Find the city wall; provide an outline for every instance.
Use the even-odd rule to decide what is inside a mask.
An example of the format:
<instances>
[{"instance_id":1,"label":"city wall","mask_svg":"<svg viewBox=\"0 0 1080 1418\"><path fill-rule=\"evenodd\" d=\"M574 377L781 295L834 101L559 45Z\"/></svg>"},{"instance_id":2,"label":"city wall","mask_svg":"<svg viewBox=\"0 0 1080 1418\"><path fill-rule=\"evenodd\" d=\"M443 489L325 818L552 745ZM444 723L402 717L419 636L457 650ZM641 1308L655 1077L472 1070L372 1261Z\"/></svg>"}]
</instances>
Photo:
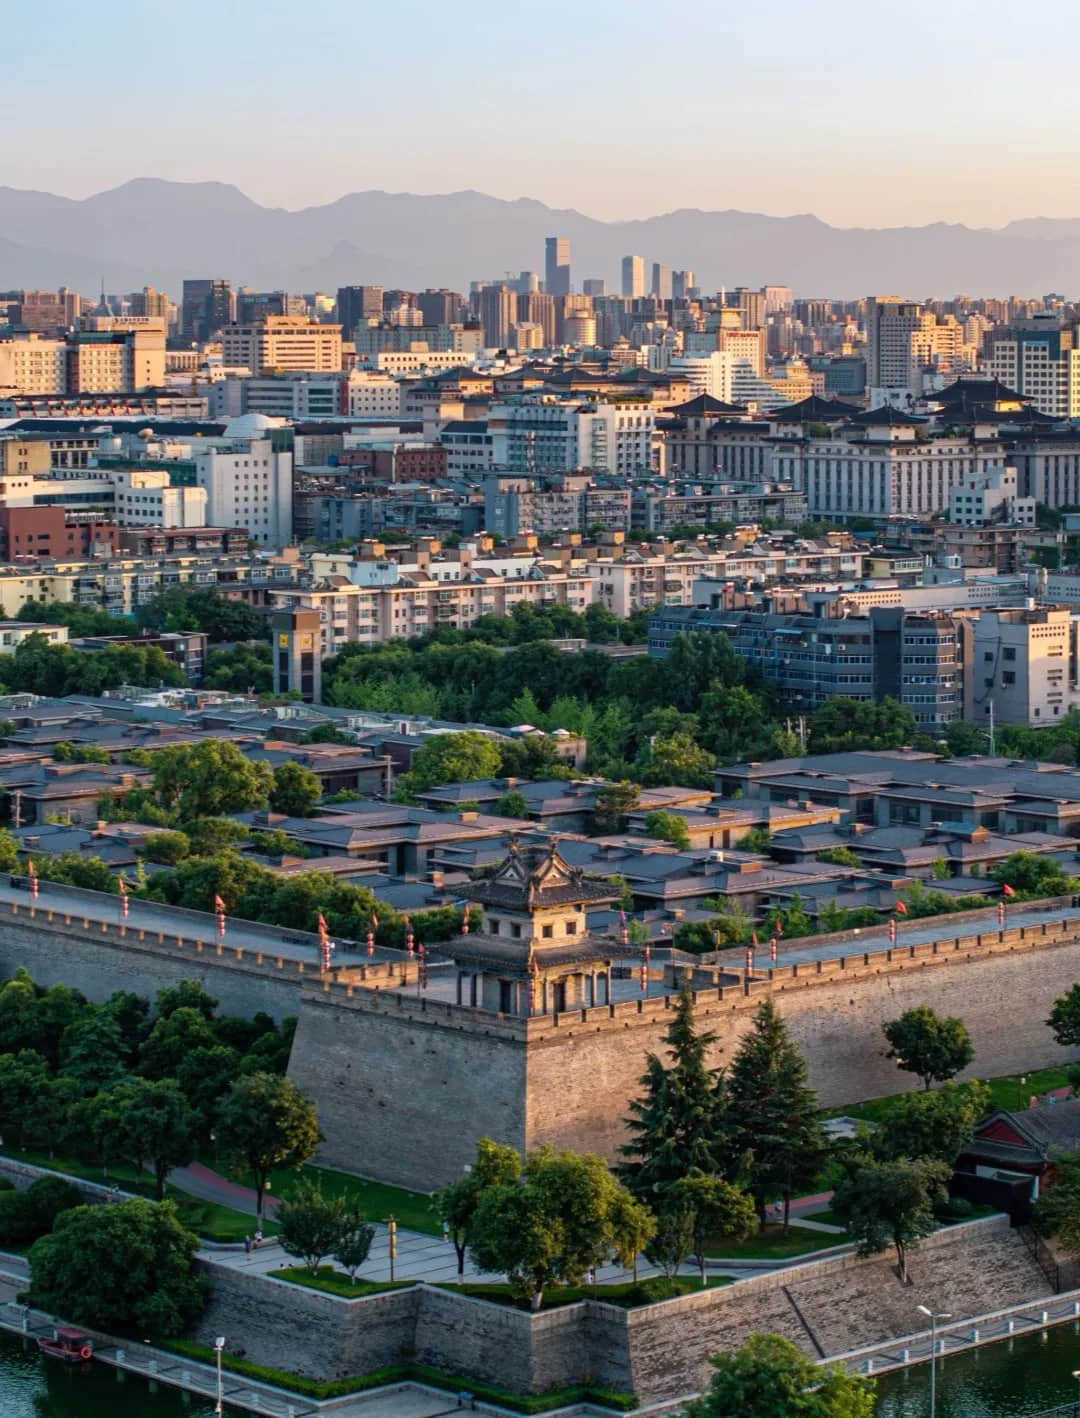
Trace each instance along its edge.
<instances>
[{"instance_id":1,"label":"city wall","mask_svg":"<svg viewBox=\"0 0 1080 1418\"><path fill-rule=\"evenodd\" d=\"M1048 1284L1003 1216L940 1231L911 1254L912 1285L902 1288L889 1258L860 1261L849 1255L798 1266L629 1311L598 1301L585 1301L536 1315L425 1285L349 1301L209 1262L201 1262L212 1283L211 1303L198 1323L196 1337L210 1344L219 1332L246 1349L249 1359L317 1378L369 1372L408 1360L514 1391L535 1393L585 1381L634 1393L644 1402L698 1390L707 1382L709 1355L740 1345L754 1330L784 1334L814 1359L921 1329L917 1304L946 1305L958 1317L979 1314L1050 1293Z\"/></svg>"},{"instance_id":2,"label":"city wall","mask_svg":"<svg viewBox=\"0 0 1080 1418\"><path fill-rule=\"evenodd\" d=\"M401 992L369 989L339 982L305 981L290 1072L319 1101L325 1162L406 1186L432 1188L458 1176L484 1134L528 1148L544 1143L617 1156L628 1099L638 1093L647 1051L660 1051L676 996L651 997L528 1020L490 1014ZM711 971L695 970L697 1022L715 1035L710 1058L715 1066L728 1064L761 998L771 994L808 1061L812 1083L826 1107L908 1089L914 1081L887 1058L882 1024L920 1003L966 1020L977 1053L970 1077L1025 1071L1071 1055L1058 1048L1045 1021L1054 998L1080 979L1080 941L1074 924L1051 919L1037 926L966 936L776 969L729 985L704 985ZM732 978L728 967L715 978Z\"/></svg>"}]
</instances>

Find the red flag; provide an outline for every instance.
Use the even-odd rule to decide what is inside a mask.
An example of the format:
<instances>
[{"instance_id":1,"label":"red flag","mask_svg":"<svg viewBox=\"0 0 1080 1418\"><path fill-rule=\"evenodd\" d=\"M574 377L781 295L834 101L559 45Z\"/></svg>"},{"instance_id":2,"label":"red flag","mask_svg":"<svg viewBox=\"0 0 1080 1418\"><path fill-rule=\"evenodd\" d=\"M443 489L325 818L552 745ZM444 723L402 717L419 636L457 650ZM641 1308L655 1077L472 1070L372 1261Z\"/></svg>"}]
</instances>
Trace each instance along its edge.
<instances>
[{"instance_id":1,"label":"red flag","mask_svg":"<svg viewBox=\"0 0 1080 1418\"><path fill-rule=\"evenodd\" d=\"M319 934L323 936L328 935L328 927L324 915L320 912L317 919L317 926Z\"/></svg>"},{"instance_id":2,"label":"red flag","mask_svg":"<svg viewBox=\"0 0 1080 1418\"><path fill-rule=\"evenodd\" d=\"M370 922L372 931L377 931L378 927L378 918L374 911L371 913Z\"/></svg>"},{"instance_id":3,"label":"red flag","mask_svg":"<svg viewBox=\"0 0 1080 1418\"><path fill-rule=\"evenodd\" d=\"M1008 898L1014 897L1016 894L1015 890L1008 883L1004 883L1002 889L1002 895Z\"/></svg>"},{"instance_id":4,"label":"red flag","mask_svg":"<svg viewBox=\"0 0 1080 1418\"><path fill-rule=\"evenodd\" d=\"M758 939L756 933L756 931L752 931L752 945L755 950L758 948Z\"/></svg>"},{"instance_id":5,"label":"red flag","mask_svg":"<svg viewBox=\"0 0 1080 1418\"><path fill-rule=\"evenodd\" d=\"M227 910L226 905L220 895L215 894L214 901L214 908L217 913L224 914Z\"/></svg>"},{"instance_id":6,"label":"red flag","mask_svg":"<svg viewBox=\"0 0 1080 1418\"><path fill-rule=\"evenodd\" d=\"M784 935L782 919L778 916L773 929L775 935L780 936Z\"/></svg>"},{"instance_id":7,"label":"red flag","mask_svg":"<svg viewBox=\"0 0 1080 1418\"><path fill-rule=\"evenodd\" d=\"M894 906L895 912L899 915L905 915L908 913L908 909L904 901L898 899Z\"/></svg>"}]
</instances>

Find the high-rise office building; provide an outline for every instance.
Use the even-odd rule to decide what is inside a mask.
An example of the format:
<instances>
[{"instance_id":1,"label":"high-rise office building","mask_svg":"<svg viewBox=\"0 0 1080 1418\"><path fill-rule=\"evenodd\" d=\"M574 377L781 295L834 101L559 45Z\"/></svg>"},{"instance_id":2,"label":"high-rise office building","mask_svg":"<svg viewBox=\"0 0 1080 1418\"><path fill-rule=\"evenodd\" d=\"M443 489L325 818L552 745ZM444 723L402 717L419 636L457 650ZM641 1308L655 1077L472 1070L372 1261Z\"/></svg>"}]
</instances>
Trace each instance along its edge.
<instances>
[{"instance_id":1,"label":"high-rise office building","mask_svg":"<svg viewBox=\"0 0 1080 1418\"><path fill-rule=\"evenodd\" d=\"M519 295L540 292L540 281L537 273L530 270L522 270L516 283L516 288Z\"/></svg>"},{"instance_id":2,"label":"high-rise office building","mask_svg":"<svg viewBox=\"0 0 1080 1418\"><path fill-rule=\"evenodd\" d=\"M157 291L151 286L145 286L141 292L133 293L128 297L132 315L156 318L168 322L170 309L170 300L166 293Z\"/></svg>"},{"instance_id":3,"label":"high-rise office building","mask_svg":"<svg viewBox=\"0 0 1080 1418\"><path fill-rule=\"evenodd\" d=\"M792 304L792 291L790 286L776 285L767 285L762 288L765 304L765 314L773 314L786 309Z\"/></svg>"},{"instance_id":4,"label":"high-rise office building","mask_svg":"<svg viewBox=\"0 0 1080 1418\"><path fill-rule=\"evenodd\" d=\"M660 300L667 300L671 298L672 293L671 272L670 267L663 263L654 262L652 266L652 272L651 295Z\"/></svg>"},{"instance_id":5,"label":"high-rise office building","mask_svg":"<svg viewBox=\"0 0 1080 1418\"><path fill-rule=\"evenodd\" d=\"M307 313L307 305L303 296L293 296L284 291L255 291L242 287L236 294L236 324L254 324L269 315L305 318Z\"/></svg>"},{"instance_id":6,"label":"high-rise office building","mask_svg":"<svg viewBox=\"0 0 1080 1418\"><path fill-rule=\"evenodd\" d=\"M675 270L672 274L672 299L687 299L695 288L695 276L692 270Z\"/></svg>"},{"instance_id":7,"label":"high-rise office building","mask_svg":"<svg viewBox=\"0 0 1080 1418\"><path fill-rule=\"evenodd\" d=\"M641 299L645 294L645 261L642 256L634 255L627 255L622 258L622 273L621 292L623 296L633 299Z\"/></svg>"},{"instance_id":8,"label":"high-rise office building","mask_svg":"<svg viewBox=\"0 0 1080 1418\"><path fill-rule=\"evenodd\" d=\"M549 347L555 344L556 326L556 305L555 298L542 292L518 293L517 300L517 325L539 325L543 332L543 347Z\"/></svg>"},{"instance_id":9,"label":"high-rise office building","mask_svg":"<svg viewBox=\"0 0 1080 1418\"><path fill-rule=\"evenodd\" d=\"M226 325L232 322L235 316L235 300L228 280L218 279L193 279L183 281L181 309L181 331L184 337L199 342L205 341Z\"/></svg>"},{"instance_id":10,"label":"high-rise office building","mask_svg":"<svg viewBox=\"0 0 1080 1418\"><path fill-rule=\"evenodd\" d=\"M509 345L513 326L518 323L518 295L510 285L487 285L480 293L479 304L480 318L484 333L484 343L487 348L501 348Z\"/></svg>"},{"instance_id":11,"label":"high-rise office building","mask_svg":"<svg viewBox=\"0 0 1080 1418\"><path fill-rule=\"evenodd\" d=\"M552 236L545 239L545 292L556 296L570 294L570 242L568 237Z\"/></svg>"},{"instance_id":12,"label":"high-rise office building","mask_svg":"<svg viewBox=\"0 0 1080 1418\"><path fill-rule=\"evenodd\" d=\"M605 296L606 291L606 284L604 279L596 278L588 278L583 281L582 286L583 294L592 298Z\"/></svg>"},{"instance_id":13,"label":"high-rise office building","mask_svg":"<svg viewBox=\"0 0 1080 1418\"><path fill-rule=\"evenodd\" d=\"M364 320L372 319L381 320L383 309L383 287L375 285L355 285L337 288L337 319L342 328L346 338L351 338L354 328Z\"/></svg>"},{"instance_id":14,"label":"high-rise office building","mask_svg":"<svg viewBox=\"0 0 1080 1418\"><path fill-rule=\"evenodd\" d=\"M1075 330L1063 328L1057 311L1046 311L1014 322L1011 328L1000 330L989 347L988 368L994 377L1031 399L1039 411L1060 418L1075 419L1080 416L1080 351Z\"/></svg>"}]
</instances>

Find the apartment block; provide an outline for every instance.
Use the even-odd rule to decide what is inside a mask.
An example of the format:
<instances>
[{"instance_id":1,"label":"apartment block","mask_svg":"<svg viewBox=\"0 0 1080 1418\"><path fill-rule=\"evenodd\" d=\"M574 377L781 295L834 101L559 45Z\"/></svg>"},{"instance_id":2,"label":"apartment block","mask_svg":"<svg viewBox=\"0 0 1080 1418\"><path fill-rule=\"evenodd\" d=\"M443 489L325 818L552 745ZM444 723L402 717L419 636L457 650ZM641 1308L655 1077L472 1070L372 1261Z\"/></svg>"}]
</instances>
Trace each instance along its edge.
<instances>
[{"instance_id":1,"label":"apartment block","mask_svg":"<svg viewBox=\"0 0 1080 1418\"><path fill-rule=\"evenodd\" d=\"M1078 629L1080 622L1076 612L1066 609L1044 607L1036 608L987 609L981 612L974 626L971 681L964 716L988 726L992 710L997 722L1043 727L1066 714L1080 699L1078 679Z\"/></svg>"},{"instance_id":2,"label":"apartment block","mask_svg":"<svg viewBox=\"0 0 1080 1418\"><path fill-rule=\"evenodd\" d=\"M248 369L254 377L284 371L340 372L342 367L342 325L321 324L313 320L271 315L258 323L245 325L227 325L222 332L222 358L226 366Z\"/></svg>"}]
</instances>

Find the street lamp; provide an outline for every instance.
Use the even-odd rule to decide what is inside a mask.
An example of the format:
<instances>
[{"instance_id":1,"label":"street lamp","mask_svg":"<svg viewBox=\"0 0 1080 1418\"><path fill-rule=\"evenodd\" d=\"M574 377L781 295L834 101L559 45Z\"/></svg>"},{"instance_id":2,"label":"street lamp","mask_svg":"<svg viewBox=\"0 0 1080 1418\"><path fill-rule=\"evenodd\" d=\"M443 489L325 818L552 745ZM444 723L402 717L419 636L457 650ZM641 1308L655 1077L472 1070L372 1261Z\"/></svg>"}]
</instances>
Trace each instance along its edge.
<instances>
[{"instance_id":1,"label":"street lamp","mask_svg":"<svg viewBox=\"0 0 1080 1418\"><path fill-rule=\"evenodd\" d=\"M216 1418L221 1418L223 1411L222 1372L222 1355L226 1340L220 1336L215 1339L214 1347L216 1358L216 1371L217 1393L215 1412Z\"/></svg>"},{"instance_id":2,"label":"street lamp","mask_svg":"<svg viewBox=\"0 0 1080 1418\"><path fill-rule=\"evenodd\" d=\"M936 1332L937 1322L951 1319L951 1313L935 1313L925 1306L920 1304L917 1308L920 1312L929 1318L931 1322L931 1353L929 1418L935 1418L936 1400Z\"/></svg>"}]
</instances>

